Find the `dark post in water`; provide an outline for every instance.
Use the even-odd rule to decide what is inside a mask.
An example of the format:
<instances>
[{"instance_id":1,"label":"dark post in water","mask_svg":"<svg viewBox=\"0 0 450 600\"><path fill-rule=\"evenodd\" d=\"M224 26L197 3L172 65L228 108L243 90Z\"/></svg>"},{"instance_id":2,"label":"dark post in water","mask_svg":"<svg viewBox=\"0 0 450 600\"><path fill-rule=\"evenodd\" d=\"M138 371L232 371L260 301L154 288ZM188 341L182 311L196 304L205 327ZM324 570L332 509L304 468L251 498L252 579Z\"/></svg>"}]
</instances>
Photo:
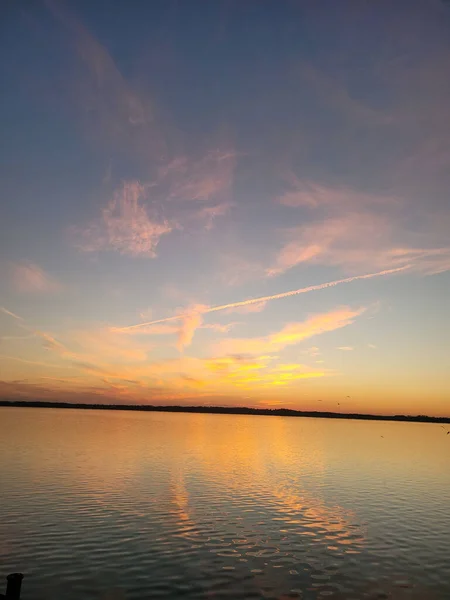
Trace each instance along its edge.
<instances>
[{"instance_id":1,"label":"dark post in water","mask_svg":"<svg viewBox=\"0 0 450 600\"><path fill-rule=\"evenodd\" d=\"M14 573L7 576L6 596L0 595L0 598L4 598L7 600L20 600L21 585L24 575L20 573Z\"/></svg>"}]
</instances>

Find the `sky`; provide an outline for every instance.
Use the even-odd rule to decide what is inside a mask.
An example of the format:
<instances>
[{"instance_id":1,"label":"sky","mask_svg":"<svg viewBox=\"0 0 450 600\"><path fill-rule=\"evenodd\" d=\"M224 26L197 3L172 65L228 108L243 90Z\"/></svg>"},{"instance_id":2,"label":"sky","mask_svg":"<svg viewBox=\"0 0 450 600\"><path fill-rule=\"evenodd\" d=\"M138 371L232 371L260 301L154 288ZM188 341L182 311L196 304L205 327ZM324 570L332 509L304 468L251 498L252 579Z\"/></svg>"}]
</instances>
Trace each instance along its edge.
<instances>
[{"instance_id":1,"label":"sky","mask_svg":"<svg viewBox=\"0 0 450 600\"><path fill-rule=\"evenodd\" d=\"M316 1L272 0L111 1L8 1L2 4L0 24L0 182L0 399L119 403L242 406L388 414L450 415L450 77L450 4L441 0Z\"/></svg>"}]
</instances>

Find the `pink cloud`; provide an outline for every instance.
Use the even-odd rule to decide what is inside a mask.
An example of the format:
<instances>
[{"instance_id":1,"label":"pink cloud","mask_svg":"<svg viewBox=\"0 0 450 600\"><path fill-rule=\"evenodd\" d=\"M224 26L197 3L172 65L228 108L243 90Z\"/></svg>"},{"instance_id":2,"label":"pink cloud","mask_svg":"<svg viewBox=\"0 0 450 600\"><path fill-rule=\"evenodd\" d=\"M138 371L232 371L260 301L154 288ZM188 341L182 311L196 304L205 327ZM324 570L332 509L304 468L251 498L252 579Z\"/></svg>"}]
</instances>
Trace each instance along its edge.
<instances>
[{"instance_id":1,"label":"pink cloud","mask_svg":"<svg viewBox=\"0 0 450 600\"><path fill-rule=\"evenodd\" d=\"M286 271L299 264L310 263L338 266L349 272L365 269L383 269L407 267L426 274L439 273L450 269L450 247L428 248L395 245L398 237L411 237L406 233L400 234L396 225L387 215L351 212L341 217L332 217L310 223L288 231L289 240L278 253L273 266L266 271L269 276L277 275Z\"/></svg>"},{"instance_id":2,"label":"pink cloud","mask_svg":"<svg viewBox=\"0 0 450 600\"><path fill-rule=\"evenodd\" d=\"M332 264L351 268L365 266L369 263L377 268L385 268L384 260L380 260L383 246L388 246L392 225L387 218L366 213L351 213L342 217L334 217L310 223L289 231L289 237L293 239L283 246L276 258L275 265L267 270L267 274L275 275L285 271L301 263L310 261L325 264Z\"/></svg>"},{"instance_id":3,"label":"pink cloud","mask_svg":"<svg viewBox=\"0 0 450 600\"><path fill-rule=\"evenodd\" d=\"M349 272L364 269L386 269L398 267L407 267L426 274L440 273L450 269L450 247L444 242L442 246L429 246L430 239L436 244L436 233L440 229L424 217L420 231L409 231L405 226L407 220L401 210L407 208L405 201L397 196L371 194L344 187L332 187L308 180L300 180L291 173L287 177L291 189L276 200L285 206L309 208L314 218L307 223L286 231L287 240L278 253L273 263L265 272L270 276L277 275L301 263L311 263L338 266Z\"/></svg>"},{"instance_id":4,"label":"pink cloud","mask_svg":"<svg viewBox=\"0 0 450 600\"><path fill-rule=\"evenodd\" d=\"M156 215L150 217L144 202L147 198L147 187L136 181L124 182L115 193L113 199L102 212L101 218L91 224L82 234L82 240L79 246L83 251L115 250L123 254L134 256L146 256L152 258L156 256L156 248L162 236L172 232L172 227L167 221L158 219Z\"/></svg>"},{"instance_id":5,"label":"pink cloud","mask_svg":"<svg viewBox=\"0 0 450 600\"><path fill-rule=\"evenodd\" d=\"M206 153L204 157L197 161L183 157L177 158L160 170L160 181L168 180L171 200L188 200L205 202L225 197L230 191L233 180L233 175L235 163L235 153L218 149Z\"/></svg>"},{"instance_id":6,"label":"pink cloud","mask_svg":"<svg viewBox=\"0 0 450 600\"><path fill-rule=\"evenodd\" d=\"M206 229L212 229L215 219L220 216L223 216L228 213L231 207L231 203L225 203L218 204L214 206L208 206L204 207L199 211L197 216L200 220L205 222Z\"/></svg>"},{"instance_id":7,"label":"pink cloud","mask_svg":"<svg viewBox=\"0 0 450 600\"><path fill-rule=\"evenodd\" d=\"M14 263L10 265L10 269L13 286L17 291L25 293L50 293L59 291L62 287L54 278L47 273L37 264L30 262L23 262L19 263Z\"/></svg>"}]
</instances>

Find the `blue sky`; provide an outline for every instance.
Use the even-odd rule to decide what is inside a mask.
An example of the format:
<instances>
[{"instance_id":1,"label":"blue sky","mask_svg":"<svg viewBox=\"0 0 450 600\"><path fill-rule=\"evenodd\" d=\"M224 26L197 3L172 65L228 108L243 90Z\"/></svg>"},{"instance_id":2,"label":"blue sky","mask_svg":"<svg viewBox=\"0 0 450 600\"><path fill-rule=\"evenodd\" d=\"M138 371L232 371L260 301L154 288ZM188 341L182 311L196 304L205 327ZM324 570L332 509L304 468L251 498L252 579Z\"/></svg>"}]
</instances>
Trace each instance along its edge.
<instances>
[{"instance_id":1,"label":"blue sky","mask_svg":"<svg viewBox=\"0 0 450 600\"><path fill-rule=\"evenodd\" d=\"M150 403L205 403L335 409L338 402L355 411L449 414L450 377L447 372L450 327L447 307L450 284L450 81L450 8L442 1L356 2L220 1L214 2L7 2L2 21L0 72L3 92L0 103L3 136L0 146L1 199L0 396ZM287 297L282 294L340 280L347 281ZM252 298L254 303L229 307Z\"/></svg>"}]
</instances>

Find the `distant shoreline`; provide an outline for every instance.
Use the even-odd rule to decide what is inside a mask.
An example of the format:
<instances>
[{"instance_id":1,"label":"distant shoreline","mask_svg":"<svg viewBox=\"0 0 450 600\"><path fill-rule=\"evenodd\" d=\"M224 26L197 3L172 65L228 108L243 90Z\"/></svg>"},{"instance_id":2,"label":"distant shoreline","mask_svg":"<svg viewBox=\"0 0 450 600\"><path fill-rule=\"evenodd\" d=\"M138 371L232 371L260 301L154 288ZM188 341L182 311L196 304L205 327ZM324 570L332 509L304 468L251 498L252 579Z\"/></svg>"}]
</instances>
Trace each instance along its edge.
<instances>
[{"instance_id":1,"label":"distant shoreline","mask_svg":"<svg viewBox=\"0 0 450 600\"><path fill-rule=\"evenodd\" d=\"M423 415L412 416L408 415L377 415L354 413L341 413L322 411L304 411L281 408L277 409L264 409L244 407L189 406L132 405L105 404L52 402L42 401L12 401L0 400L0 407L50 408L104 410L114 410L160 412L192 413L209 414L223 414L269 416L299 417L312 418L325 418L367 420L388 421L422 422L427 423L450 423L450 417L434 417Z\"/></svg>"}]
</instances>

